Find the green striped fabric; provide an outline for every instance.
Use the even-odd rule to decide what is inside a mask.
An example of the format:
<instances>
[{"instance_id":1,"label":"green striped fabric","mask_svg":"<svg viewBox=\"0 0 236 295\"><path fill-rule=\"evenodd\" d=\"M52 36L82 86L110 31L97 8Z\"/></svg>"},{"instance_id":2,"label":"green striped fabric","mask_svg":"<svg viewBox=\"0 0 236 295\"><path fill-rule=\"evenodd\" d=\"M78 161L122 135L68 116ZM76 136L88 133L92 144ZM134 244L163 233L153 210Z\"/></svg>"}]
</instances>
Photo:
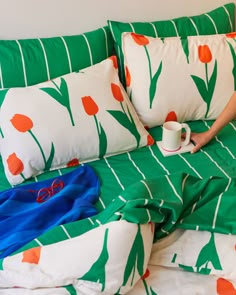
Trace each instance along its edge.
<instances>
[{"instance_id":1,"label":"green striped fabric","mask_svg":"<svg viewBox=\"0 0 236 295\"><path fill-rule=\"evenodd\" d=\"M22 87L36 84L58 77L62 75L88 67L101 61L112 55L113 51L113 40L109 28L106 26L84 34L68 36L61 36L48 38L13 40L0 40L0 88Z\"/></svg>"},{"instance_id":2,"label":"green striped fabric","mask_svg":"<svg viewBox=\"0 0 236 295\"><path fill-rule=\"evenodd\" d=\"M123 65L123 58L121 37L123 32L133 32L153 37L165 37L180 36L182 37L198 35L207 35L227 33L235 30L235 3L232 2L219 7L213 10L203 14L192 16L186 16L172 19L149 22L134 22L126 23L112 20L108 20L108 24L115 42L115 50L119 60L120 79L125 86L125 75Z\"/></svg>"},{"instance_id":3,"label":"green striped fabric","mask_svg":"<svg viewBox=\"0 0 236 295\"><path fill-rule=\"evenodd\" d=\"M101 180L101 194L96 206L100 213L94 217L56 227L28 244L23 249L49 244L80 235L93 228L111 221L122 219L137 223L144 223L152 221L162 224L161 230L156 232L156 238L160 238L172 231L177 227L199 230L208 230L223 233L236 233L236 225L234 213L230 208L236 205L235 193L236 157L235 139L236 135L236 122L234 121L224 128L212 142L195 154L186 153L164 157L156 145L142 148L134 151L92 162L88 164L95 169ZM196 121L189 123L193 132L206 131L214 121ZM35 181L59 175L67 172L72 168L50 172L39 176ZM160 140L162 130L161 126L149 130L156 140ZM1 190L10 186L4 180L3 170L1 174ZM224 218L226 214L228 218L226 223Z\"/></svg>"}]
</instances>

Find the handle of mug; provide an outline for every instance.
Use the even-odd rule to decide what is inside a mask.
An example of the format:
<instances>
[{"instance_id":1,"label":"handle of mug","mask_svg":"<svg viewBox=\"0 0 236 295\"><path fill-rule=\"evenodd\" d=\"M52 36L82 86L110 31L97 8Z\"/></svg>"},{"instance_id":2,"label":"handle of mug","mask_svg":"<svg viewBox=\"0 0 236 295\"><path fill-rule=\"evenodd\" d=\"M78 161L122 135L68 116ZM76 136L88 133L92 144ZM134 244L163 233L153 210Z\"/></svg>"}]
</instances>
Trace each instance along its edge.
<instances>
[{"instance_id":1,"label":"handle of mug","mask_svg":"<svg viewBox=\"0 0 236 295\"><path fill-rule=\"evenodd\" d=\"M190 141L191 130L188 124L184 123L182 123L182 125L181 123L183 130L184 128L186 133L184 142L181 144L184 146L188 145Z\"/></svg>"}]
</instances>

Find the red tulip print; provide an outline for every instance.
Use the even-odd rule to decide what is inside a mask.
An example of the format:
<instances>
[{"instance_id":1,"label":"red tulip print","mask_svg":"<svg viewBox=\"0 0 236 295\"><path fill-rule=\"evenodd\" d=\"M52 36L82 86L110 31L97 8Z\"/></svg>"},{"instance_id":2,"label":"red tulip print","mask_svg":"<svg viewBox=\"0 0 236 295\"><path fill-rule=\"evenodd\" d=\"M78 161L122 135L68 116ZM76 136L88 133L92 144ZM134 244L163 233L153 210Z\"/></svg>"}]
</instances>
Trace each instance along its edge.
<instances>
[{"instance_id":1,"label":"red tulip print","mask_svg":"<svg viewBox=\"0 0 236 295\"><path fill-rule=\"evenodd\" d=\"M144 274L141 278L143 280L147 279L149 277L150 273L149 269L147 268L145 273Z\"/></svg>"},{"instance_id":2,"label":"red tulip print","mask_svg":"<svg viewBox=\"0 0 236 295\"><path fill-rule=\"evenodd\" d=\"M147 295L151 294L153 295L157 295L156 291L155 293L151 286L149 289L149 287L146 280L147 280L150 275L150 272L148 268L147 268L145 273L141 278L143 282L146 294ZM150 288L150 292L149 290Z\"/></svg>"},{"instance_id":3,"label":"red tulip print","mask_svg":"<svg viewBox=\"0 0 236 295\"><path fill-rule=\"evenodd\" d=\"M217 294L220 295L236 295L236 290L233 284L229 281L223 278L219 278L218 280L217 278Z\"/></svg>"},{"instance_id":4,"label":"red tulip print","mask_svg":"<svg viewBox=\"0 0 236 295\"><path fill-rule=\"evenodd\" d=\"M78 159L76 158L72 159L72 160L68 162L66 166L69 167L71 167L76 166L80 164Z\"/></svg>"},{"instance_id":5,"label":"red tulip print","mask_svg":"<svg viewBox=\"0 0 236 295\"><path fill-rule=\"evenodd\" d=\"M111 88L113 96L117 101L122 102L124 99L120 86L116 84L112 83L111 84Z\"/></svg>"},{"instance_id":6,"label":"red tulip print","mask_svg":"<svg viewBox=\"0 0 236 295\"><path fill-rule=\"evenodd\" d=\"M22 114L15 114L11 120L10 120L12 124L15 128L16 129L20 132L26 132L31 130L33 126L33 124L32 120L28 117Z\"/></svg>"},{"instance_id":7,"label":"red tulip print","mask_svg":"<svg viewBox=\"0 0 236 295\"><path fill-rule=\"evenodd\" d=\"M23 179L25 179L24 175L22 173L24 169L24 165L20 158L15 154L17 153L13 153L9 155L7 159L8 170L10 171L12 175L16 176L17 175L21 175Z\"/></svg>"},{"instance_id":8,"label":"red tulip print","mask_svg":"<svg viewBox=\"0 0 236 295\"><path fill-rule=\"evenodd\" d=\"M172 111L168 113L165 119L165 122L172 121L178 121L177 118L177 116L175 112L173 111Z\"/></svg>"},{"instance_id":9,"label":"red tulip print","mask_svg":"<svg viewBox=\"0 0 236 295\"><path fill-rule=\"evenodd\" d=\"M153 137L149 134L147 137L147 146L149 146L153 145L155 141L154 141Z\"/></svg>"},{"instance_id":10,"label":"red tulip print","mask_svg":"<svg viewBox=\"0 0 236 295\"><path fill-rule=\"evenodd\" d=\"M131 35L135 42L139 45L144 46L149 44L149 41L147 37L143 35L134 33L131 33Z\"/></svg>"},{"instance_id":11,"label":"red tulip print","mask_svg":"<svg viewBox=\"0 0 236 295\"><path fill-rule=\"evenodd\" d=\"M52 142L51 147L51 149L50 154L48 159L46 159L46 157L42 148L37 138L32 131L32 129L34 125L32 119L27 116L23 114L15 114L10 121L12 121L11 122L13 126L17 131L25 133L25 132L29 132L31 136L32 136L39 148L42 155L45 166L44 170L48 170L51 166L52 161L54 156L54 146Z\"/></svg>"},{"instance_id":12,"label":"red tulip print","mask_svg":"<svg viewBox=\"0 0 236 295\"><path fill-rule=\"evenodd\" d=\"M199 59L201 62L206 64L211 62L212 58L212 54L209 47L207 46L209 45L202 45L198 46L198 53Z\"/></svg>"},{"instance_id":13,"label":"red tulip print","mask_svg":"<svg viewBox=\"0 0 236 295\"><path fill-rule=\"evenodd\" d=\"M41 253L41 247L34 247L36 248L29 249L23 252L23 256L22 261L23 263L38 264L40 259Z\"/></svg>"},{"instance_id":14,"label":"red tulip print","mask_svg":"<svg viewBox=\"0 0 236 295\"><path fill-rule=\"evenodd\" d=\"M115 55L108 57L112 60L114 68L117 69L118 69L118 65L117 58Z\"/></svg>"},{"instance_id":15,"label":"red tulip print","mask_svg":"<svg viewBox=\"0 0 236 295\"><path fill-rule=\"evenodd\" d=\"M96 103L91 96L85 96L80 99L82 99L82 103L85 111L89 116L93 116L97 114L99 110L99 109Z\"/></svg>"},{"instance_id":16,"label":"red tulip print","mask_svg":"<svg viewBox=\"0 0 236 295\"><path fill-rule=\"evenodd\" d=\"M197 76L193 75L191 75L192 78L202 98L206 104L206 109L205 118L207 118L210 107L211 102L215 88L217 76L217 60L215 60L215 62L212 74L209 77L208 69L208 65L212 60L212 54L210 49L208 45L199 45L198 48L198 57L200 61L204 64L205 68L205 75L206 75L205 79L203 79Z\"/></svg>"},{"instance_id":17,"label":"red tulip print","mask_svg":"<svg viewBox=\"0 0 236 295\"><path fill-rule=\"evenodd\" d=\"M127 66L125 68L126 85L128 87L130 87L131 83L131 75L129 70Z\"/></svg>"},{"instance_id":18,"label":"red tulip print","mask_svg":"<svg viewBox=\"0 0 236 295\"><path fill-rule=\"evenodd\" d=\"M236 38L236 32L233 32L225 34L226 37L229 38L234 38L232 39Z\"/></svg>"},{"instance_id":19,"label":"red tulip print","mask_svg":"<svg viewBox=\"0 0 236 295\"><path fill-rule=\"evenodd\" d=\"M91 96L85 96L81 98L84 109L87 115L95 117L94 118L98 134L99 142L99 158L103 157L106 153L107 147L107 138L104 130L101 124L101 123L98 122L96 115L98 113L99 109L99 107Z\"/></svg>"},{"instance_id":20,"label":"red tulip print","mask_svg":"<svg viewBox=\"0 0 236 295\"><path fill-rule=\"evenodd\" d=\"M149 91L149 108L152 109L153 101L155 97L157 86L158 79L161 73L162 69L162 61L161 61L157 70L153 76L152 69L152 68L150 56L148 51L147 46L149 44L149 40L146 36L142 35L139 35L135 33L131 33L131 35L136 44L140 46L143 46L145 50L147 56L149 69L150 82Z\"/></svg>"}]
</instances>

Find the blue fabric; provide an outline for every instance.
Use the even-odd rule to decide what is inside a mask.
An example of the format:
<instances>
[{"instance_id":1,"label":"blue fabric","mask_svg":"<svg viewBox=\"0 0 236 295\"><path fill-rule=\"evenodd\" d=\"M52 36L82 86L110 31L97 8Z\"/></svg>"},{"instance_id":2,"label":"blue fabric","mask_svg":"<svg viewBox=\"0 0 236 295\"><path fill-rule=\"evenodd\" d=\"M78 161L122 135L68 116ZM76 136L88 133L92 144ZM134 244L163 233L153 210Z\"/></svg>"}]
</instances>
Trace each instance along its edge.
<instances>
[{"instance_id":1,"label":"blue fabric","mask_svg":"<svg viewBox=\"0 0 236 295\"><path fill-rule=\"evenodd\" d=\"M71 172L55 178L35 183L24 185L1 192L0 193L0 258L4 258L20 248L49 229L57 225L63 224L88 217L98 213L93 204L97 201L100 193L100 181L93 169L89 165L79 166L79 167Z\"/></svg>"}]
</instances>

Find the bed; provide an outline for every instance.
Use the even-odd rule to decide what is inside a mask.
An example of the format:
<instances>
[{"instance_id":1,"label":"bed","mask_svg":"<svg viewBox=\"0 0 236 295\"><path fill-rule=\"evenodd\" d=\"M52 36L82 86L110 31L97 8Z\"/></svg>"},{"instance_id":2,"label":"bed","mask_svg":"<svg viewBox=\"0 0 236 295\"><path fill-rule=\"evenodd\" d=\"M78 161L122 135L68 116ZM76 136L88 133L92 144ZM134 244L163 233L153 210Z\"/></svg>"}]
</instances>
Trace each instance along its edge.
<instances>
[{"instance_id":1,"label":"bed","mask_svg":"<svg viewBox=\"0 0 236 295\"><path fill-rule=\"evenodd\" d=\"M22 9L17 2L18 19L2 18L3 25L13 21L8 35L7 29L0 41L0 284L0 294L49 295L73 295L124 294L133 295L236 294L236 273L235 262L236 240L236 222L234 210L236 203L236 148L235 144L236 121L232 121L208 144L196 153L182 152L165 154L158 144L162 139L162 124L167 121L187 122L193 132L202 132L209 129L235 90L236 66L235 2L217 1L183 3L169 12L169 4L151 0L149 9L139 4L131 18L132 4L119 3L109 10L107 1L101 1L101 13L88 26L85 12L89 12L91 3L82 4L80 24L78 31L72 21L56 28L46 17L47 31L37 16L29 28ZM77 1L63 14L64 18L75 11ZM53 3L49 3L45 17L53 12ZM162 5L162 11L154 12L157 2ZM66 6L59 2L58 9L62 13ZM118 12L127 7L127 12L119 17ZM19 31L17 21L23 26Z\"/></svg>"}]
</instances>

